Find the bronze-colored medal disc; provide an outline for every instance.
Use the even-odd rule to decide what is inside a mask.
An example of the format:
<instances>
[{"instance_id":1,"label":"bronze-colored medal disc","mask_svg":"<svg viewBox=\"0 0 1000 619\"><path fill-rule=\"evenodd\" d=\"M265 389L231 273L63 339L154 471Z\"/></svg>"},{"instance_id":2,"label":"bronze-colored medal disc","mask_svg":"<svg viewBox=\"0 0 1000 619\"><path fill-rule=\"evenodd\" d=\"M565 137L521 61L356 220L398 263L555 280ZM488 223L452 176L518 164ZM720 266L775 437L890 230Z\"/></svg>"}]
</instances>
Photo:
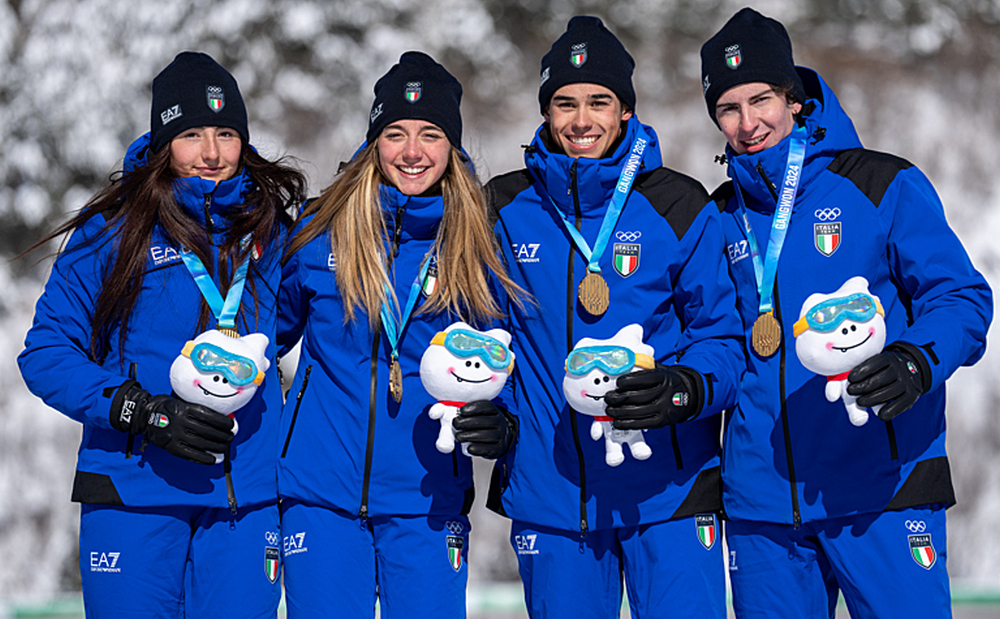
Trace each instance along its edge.
<instances>
[{"instance_id":1,"label":"bronze-colored medal disc","mask_svg":"<svg viewBox=\"0 0 1000 619\"><path fill-rule=\"evenodd\" d=\"M600 274L593 272L588 272L580 284L578 290L578 297L585 310L593 316L599 316L605 313L609 305L609 288L605 280Z\"/></svg>"},{"instance_id":2,"label":"bronze-colored medal disc","mask_svg":"<svg viewBox=\"0 0 1000 619\"><path fill-rule=\"evenodd\" d=\"M759 315L752 328L751 336L753 349L762 357L769 357L777 351L781 342L782 332L780 325L771 312L767 312Z\"/></svg>"},{"instance_id":3,"label":"bronze-colored medal disc","mask_svg":"<svg viewBox=\"0 0 1000 619\"><path fill-rule=\"evenodd\" d=\"M397 403L401 402L403 385L402 384L402 375L400 366L397 360L394 359L390 366L390 392L392 396Z\"/></svg>"}]
</instances>

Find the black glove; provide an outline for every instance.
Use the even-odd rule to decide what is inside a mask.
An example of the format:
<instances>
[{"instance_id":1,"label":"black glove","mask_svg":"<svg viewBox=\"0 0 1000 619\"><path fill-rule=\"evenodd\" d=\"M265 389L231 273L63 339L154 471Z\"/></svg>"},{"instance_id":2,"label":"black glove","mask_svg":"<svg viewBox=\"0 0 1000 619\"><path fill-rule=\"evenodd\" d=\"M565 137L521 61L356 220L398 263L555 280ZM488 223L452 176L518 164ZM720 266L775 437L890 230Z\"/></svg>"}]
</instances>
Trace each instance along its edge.
<instances>
[{"instance_id":1,"label":"black glove","mask_svg":"<svg viewBox=\"0 0 1000 619\"><path fill-rule=\"evenodd\" d=\"M176 456L201 464L215 464L214 454L226 452L233 437L234 420L201 405L189 403L178 398L166 395L152 396L136 382L130 380L119 388L113 399L109 418L113 427L132 436L145 435L151 444L161 448Z\"/></svg>"},{"instance_id":2,"label":"black glove","mask_svg":"<svg viewBox=\"0 0 1000 619\"><path fill-rule=\"evenodd\" d=\"M857 396L857 405L867 408L883 405L876 415L884 421L888 421L912 407L919 397L927 391L930 374L929 367L922 353L914 346L901 342L897 342L886 347L882 352L867 359L854 368L848 375L848 395Z\"/></svg>"},{"instance_id":3,"label":"black glove","mask_svg":"<svg viewBox=\"0 0 1000 619\"><path fill-rule=\"evenodd\" d=\"M657 363L656 368L623 374L617 378L616 389L605 394L606 414L613 418L613 428L621 430L638 430L659 428L689 420L701 412L704 398L701 377L697 371L683 366L665 366Z\"/></svg>"},{"instance_id":4,"label":"black glove","mask_svg":"<svg viewBox=\"0 0 1000 619\"><path fill-rule=\"evenodd\" d=\"M487 400L468 402L459 411L452 423L456 441L467 444L467 454L494 459L506 454L517 435L518 429L516 417Z\"/></svg>"}]
</instances>

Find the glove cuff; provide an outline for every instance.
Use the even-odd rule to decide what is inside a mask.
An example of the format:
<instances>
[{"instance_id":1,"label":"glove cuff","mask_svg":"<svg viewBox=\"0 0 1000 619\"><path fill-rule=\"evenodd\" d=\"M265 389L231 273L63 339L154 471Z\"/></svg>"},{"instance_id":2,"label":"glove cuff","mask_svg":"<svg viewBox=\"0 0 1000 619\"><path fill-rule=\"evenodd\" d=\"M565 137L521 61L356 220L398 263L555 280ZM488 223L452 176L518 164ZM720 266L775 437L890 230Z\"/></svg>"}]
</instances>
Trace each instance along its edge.
<instances>
[{"instance_id":1,"label":"glove cuff","mask_svg":"<svg viewBox=\"0 0 1000 619\"><path fill-rule=\"evenodd\" d=\"M113 397L109 413L109 420L112 427L122 432L137 435L143 433L139 430L143 422L139 418L139 411L144 403L150 396L137 381L130 379L120 386Z\"/></svg>"},{"instance_id":2,"label":"glove cuff","mask_svg":"<svg viewBox=\"0 0 1000 619\"><path fill-rule=\"evenodd\" d=\"M682 380L690 396L688 407L689 415L684 421L686 421L696 418L703 410L705 403L705 380L702 375L698 371L686 366L676 365L666 367L675 372Z\"/></svg>"},{"instance_id":3,"label":"glove cuff","mask_svg":"<svg viewBox=\"0 0 1000 619\"><path fill-rule=\"evenodd\" d=\"M501 412L505 419L508 427L509 437L507 443L499 457L506 455L515 444L517 442L519 434L519 420L515 415L502 406L495 406Z\"/></svg>"},{"instance_id":4,"label":"glove cuff","mask_svg":"<svg viewBox=\"0 0 1000 619\"><path fill-rule=\"evenodd\" d=\"M918 377L920 384L921 394L926 394L930 389L933 377L931 368L925 356L919 347L904 341L896 341L886 346L885 350L897 353L901 355L908 360L914 363L918 370Z\"/></svg>"}]
</instances>

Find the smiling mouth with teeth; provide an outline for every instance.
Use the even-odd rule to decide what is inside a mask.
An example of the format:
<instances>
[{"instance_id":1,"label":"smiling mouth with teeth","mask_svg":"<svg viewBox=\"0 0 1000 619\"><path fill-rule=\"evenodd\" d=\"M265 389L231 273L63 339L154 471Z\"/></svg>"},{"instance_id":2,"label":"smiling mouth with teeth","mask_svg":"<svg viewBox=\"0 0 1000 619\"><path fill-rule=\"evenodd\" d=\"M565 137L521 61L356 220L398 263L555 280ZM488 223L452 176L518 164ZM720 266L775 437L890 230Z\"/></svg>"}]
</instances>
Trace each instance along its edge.
<instances>
[{"instance_id":1,"label":"smiling mouth with teeth","mask_svg":"<svg viewBox=\"0 0 1000 619\"><path fill-rule=\"evenodd\" d=\"M866 343L873 336L870 334L866 338L857 344L852 346L844 347L833 347L833 349L845 353L850 350L858 347Z\"/></svg>"},{"instance_id":2,"label":"smiling mouth with teeth","mask_svg":"<svg viewBox=\"0 0 1000 619\"><path fill-rule=\"evenodd\" d=\"M473 380L461 377L456 373L452 371L452 374L456 379L459 383L465 382L474 383L482 383L486 382L490 379L488 378L480 380Z\"/></svg>"},{"instance_id":3,"label":"smiling mouth with teeth","mask_svg":"<svg viewBox=\"0 0 1000 619\"><path fill-rule=\"evenodd\" d=\"M587 137L568 137L569 141L575 145L580 146L589 146L595 143L599 139L594 136L589 136Z\"/></svg>"},{"instance_id":4,"label":"smiling mouth with teeth","mask_svg":"<svg viewBox=\"0 0 1000 619\"><path fill-rule=\"evenodd\" d=\"M201 385L197 386L203 391L205 395L218 398L225 398L234 397L238 393L234 393L227 395L223 395L214 393L206 389Z\"/></svg>"},{"instance_id":5,"label":"smiling mouth with teeth","mask_svg":"<svg viewBox=\"0 0 1000 619\"><path fill-rule=\"evenodd\" d=\"M397 168L405 174L413 175L417 175L427 170L429 168L425 167L414 168L410 167L401 167L401 166Z\"/></svg>"}]
</instances>

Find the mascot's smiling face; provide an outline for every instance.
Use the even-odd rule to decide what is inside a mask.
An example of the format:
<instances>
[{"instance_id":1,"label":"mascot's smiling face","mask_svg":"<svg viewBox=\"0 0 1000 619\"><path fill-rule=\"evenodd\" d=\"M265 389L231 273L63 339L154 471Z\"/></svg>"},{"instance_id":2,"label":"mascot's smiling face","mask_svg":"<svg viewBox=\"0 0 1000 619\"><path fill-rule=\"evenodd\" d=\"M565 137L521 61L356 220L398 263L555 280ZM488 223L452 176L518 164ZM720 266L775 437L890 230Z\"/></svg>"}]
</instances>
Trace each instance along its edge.
<instances>
[{"instance_id":1,"label":"mascot's smiling face","mask_svg":"<svg viewBox=\"0 0 1000 619\"><path fill-rule=\"evenodd\" d=\"M616 388L616 377L627 372L653 368L653 348L642 342L643 331L641 325L631 324L622 328L613 338L602 340L583 338L579 340L567 360L563 388L564 395L573 410L591 416L604 416L606 407L603 395Z\"/></svg>"},{"instance_id":2,"label":"mascot's smiling face","mask_svg":"<svg viewBox=\"0 0 1000 619\"><path fill-rule=\"evenodd\" d=\"M420 378L427 392L439 401L467 402L492 399L500 393L513 366L514 354L509 350L510 334L500 329L494 329L486 332L478 331L463 322L456 322L437 334L423 354L420 364Z\"/></svg>"},{"instance_id":3,"label":"mascot's smiling face","mask_svg":"<svg viewBox=\"0 0 1000 619\"><path fill-rule=\"evenodd\" d=\"M265 335L257 333L238 338L228 336L216 330L209 330L189 342L170 368L171 385L177 396L188 402L199 404L223 414L232 414L247 404L254 395L270 365L266 352L269 341Z\"/></svg>"},{"instance_id":4,"label":"mascot's smiling face","mask_svg":"<svg viewBox=\"0 0 1000 619\"><path fill-rule=\"evenodd\" d=\"M831 376L847 372L866 359L880 352L885 344L886 330L883 310L878 298L869 292L867 279L861 277L850 278L839 290L829 294L814 294L808 297L803 305L793 329L796 353L804 367L820 375Z\"/></svg>"}]
</instances>

